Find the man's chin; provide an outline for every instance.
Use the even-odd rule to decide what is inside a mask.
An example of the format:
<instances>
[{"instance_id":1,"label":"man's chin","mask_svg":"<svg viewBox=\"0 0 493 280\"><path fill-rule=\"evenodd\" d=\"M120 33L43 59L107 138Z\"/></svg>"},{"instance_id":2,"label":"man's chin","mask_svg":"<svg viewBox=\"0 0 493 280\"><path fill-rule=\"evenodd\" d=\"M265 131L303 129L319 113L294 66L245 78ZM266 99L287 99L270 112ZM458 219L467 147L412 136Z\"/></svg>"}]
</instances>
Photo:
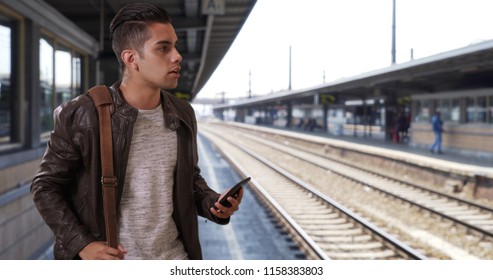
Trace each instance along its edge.
<instances>
[{"instance_id":1,"label":"man's chin","mask_svg":"<svg viewBox=\"0 0 493 280\"><path fill-rule=\"evenodd\" d=\"M178 82L174 83L168 83L161 85L161 88L167 90L174 89L178 86Z\"/></svg>"}]
</instances>

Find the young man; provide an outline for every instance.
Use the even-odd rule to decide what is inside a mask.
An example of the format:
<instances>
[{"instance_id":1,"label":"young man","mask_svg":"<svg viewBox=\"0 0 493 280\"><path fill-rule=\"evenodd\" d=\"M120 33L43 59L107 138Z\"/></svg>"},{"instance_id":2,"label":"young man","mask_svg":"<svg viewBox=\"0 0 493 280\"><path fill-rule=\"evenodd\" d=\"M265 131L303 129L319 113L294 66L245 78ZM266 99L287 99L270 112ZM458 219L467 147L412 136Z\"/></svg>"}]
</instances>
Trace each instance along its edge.
<instances>
[{"instance_id":1,"label":"young man","mask_svg":"<svg viewBox=\"0 0 493 280\"><path fill-rule=\"evenodd\" d=\"M217 202L221 196L209 188L199 171L196 141L197 126L194 112L188 102L178 99L161 89L170 89L177 86L182 58L176 49L177 37L168 14L164 9L148 4L139 3L122 7L111 23L110 28L114 50L122 69L123 79L109 88L115 105L112 116L114 162L115 175L118 179L117 193L118 233L119 246L117 250L106 245L100 180L101 174L98 116L92 100L86 93L59 107L54 112L54 128L46 151L31 187L34 202L40 213L55 235L54 253L56 259L202 259L199 241L197 214L220 224L228 224L230 216L239 208L242 192L236 199L228 198L232 205L228 209Z\"/></svg>"}]
</instances>

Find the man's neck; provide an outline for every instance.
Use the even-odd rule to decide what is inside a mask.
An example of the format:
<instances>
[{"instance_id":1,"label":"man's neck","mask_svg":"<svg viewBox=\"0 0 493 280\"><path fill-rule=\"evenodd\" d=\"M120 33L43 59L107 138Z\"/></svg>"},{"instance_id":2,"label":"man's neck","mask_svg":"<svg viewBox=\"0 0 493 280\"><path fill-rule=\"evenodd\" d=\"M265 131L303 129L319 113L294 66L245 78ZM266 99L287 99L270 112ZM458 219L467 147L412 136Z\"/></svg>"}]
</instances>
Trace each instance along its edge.
<instances>
[{"instance_id":1,"label":"man's neck","mask_svg":"<svg viewBox=\"0 0 493 280\"><path fill-rule=\"evenodd\" d=\"M127 79L123 79L120 85L120 89L127 103L131 106L137 109L148 110L156 108L160 103L160 89L139 83L134 82Z\"/></svg>"}]
</instances>

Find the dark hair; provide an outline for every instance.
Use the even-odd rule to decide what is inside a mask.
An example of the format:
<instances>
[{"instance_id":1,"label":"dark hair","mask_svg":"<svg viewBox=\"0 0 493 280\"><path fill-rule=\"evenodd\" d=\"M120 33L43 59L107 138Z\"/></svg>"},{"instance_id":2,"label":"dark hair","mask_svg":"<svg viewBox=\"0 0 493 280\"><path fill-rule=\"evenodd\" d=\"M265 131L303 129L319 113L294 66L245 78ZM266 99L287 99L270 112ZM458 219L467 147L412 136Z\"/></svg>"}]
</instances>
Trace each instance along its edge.
<instances>
[{"instance_id":1,"label":"dark hair","mask_svg":"<svg viewBox=\"0 0 493 280\"><path fill-rule=\"evenodd\" d=\"M125 65L121 59L121 54L123 50L131 48L136 50L141 54L144 42L150 37L147 31L148 25L156 22L163 23L171 23L171 18L165 9L148 3L132 3L121 8L110 23L110 34L112 42L112 48L117 58L123 72Z\"/></svg>"}]
</instances>

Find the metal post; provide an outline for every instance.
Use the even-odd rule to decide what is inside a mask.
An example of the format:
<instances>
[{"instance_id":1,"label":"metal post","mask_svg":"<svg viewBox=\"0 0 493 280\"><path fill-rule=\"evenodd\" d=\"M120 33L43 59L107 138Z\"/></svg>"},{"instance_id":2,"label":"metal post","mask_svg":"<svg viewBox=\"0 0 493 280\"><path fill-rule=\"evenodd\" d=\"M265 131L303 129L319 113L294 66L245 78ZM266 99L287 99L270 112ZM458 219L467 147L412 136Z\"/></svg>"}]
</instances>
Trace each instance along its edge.
<instances>
[{"instance_id":1,"label":"metal post","mask_svg":"<svg viewBox=\"0 0 493 280\"><path fill-rule=\"evenodd\" d=\"M369 127L368 122L367 102L366 98L367 97L363 98L363 119L363 137L366 138L370 132L368 131L371 131L370 125Z\"/></svg>"},{"instance_id":2,"label":"metal post","mask_svg":"<svg viewBox=\"0 0 493 280\"><path fill-rule=\"evenodd\" d=\"M396 62L396 0L393 0L393 5L392 24L392 64L395 64Z\"/></svg>"},{"instance_id":3,"label":"metal post","mask_svg":"<svg viewBox=\"0 0 493 280\"><path fill-rule=\"evenodd\" d=\"M287 128L291 128L292 126L292 101L288 101L286 106L287 114L287 122L286 126Z\"/></svg>"},{"instance_id":4,"label":"metal post","mask_svg":"<svg viewBox=\"0 0 493 280\"><path fill-rule=\"evenodd\" d=\"M248 97L250 98L252 97L251 82L251 68L249 71L249 89L248 93L249 93Z\"/></svg>"},{"instance_id":5,"label":"metal post","mask_svg":"<svg viewBox=\"0 0 493 280\"><path fill-rule=\"evenodd\" d=\"M292 74L291 62L292 64L291 57L291 46L289 46L289 85L288 90L291 90L292 88L291 79L292 81L291 72Z\"/></svg>"}]
</instances>

